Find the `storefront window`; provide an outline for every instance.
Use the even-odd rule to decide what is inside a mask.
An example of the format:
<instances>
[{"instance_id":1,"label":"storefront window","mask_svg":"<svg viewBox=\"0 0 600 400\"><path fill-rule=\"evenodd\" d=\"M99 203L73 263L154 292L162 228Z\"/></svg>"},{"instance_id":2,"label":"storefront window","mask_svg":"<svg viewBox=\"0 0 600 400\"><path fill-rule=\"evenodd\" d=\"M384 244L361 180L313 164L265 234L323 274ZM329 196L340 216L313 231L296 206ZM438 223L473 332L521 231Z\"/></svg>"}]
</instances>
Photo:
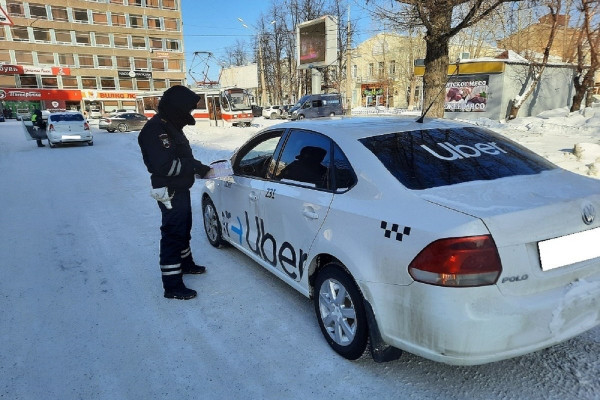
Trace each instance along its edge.
<instances>
[{"instance_id":1,"label":"storefront window","mask_svg":"<svg viewBox=\"0 0 600 400\"><path fill-rule=\"evenodd\" d=\"M23 27L13 26L11 30L12 30L12 36L14 41L29 41L28 31L26 27Z\"/></svg>"},{"instance_id":2,"label":"storefront window","mask_svg":"<svg viewBox=\"0 0 600 400\"><path fill-rule=\"evenodd\" d=\"M32 52L28 51L15 50L15 60L17 64L32 65L33 65L33 56Z\"/></svg>"},{"instance_id":3,"label":"storefront window","mask_svg":"<svg viewBox=\"0 0 600 400\"><path fill-rule=\"evenodd\" d=\"M36 42L44 42L48 43L51 42L51 39L49 30L45 28L34 28L33 30L34 38Z\"/></svg>"},{"instance_id":4,"label":"storefront window","mask_svg":"<svg viewBox=\"0 0 600 400\"><path fill-rule=\"evenodd\" d=\"M34 4L30 3L29 6L31 18L40 19L47 19L48 17L46 6L42 4Z\"/></svg>"},{"instance_id":5,"label":"storefront window","mask_svg":"<svg viewBox=\"0 0 600 400\"><path fill-rule=\"evenodd\" d=\"M79 56L78 54L79 63L79 67L82 68L93 68L94 66L93 56L92 55L88 55L80 54Z\"/></svg>"},{"instance_id":6,"label":"storefront window","mask_svg":"<svg viewBox=\"0 0 600 400\"><path fill-rule=\"evenodd\" d=\"M70 31L62 30L55 30L55 34L56 42L58 43L67 44L71 44L72 42L71 32Z\"/></svg>"},{"instance_id":7,"label":"storefront window","mask_svg":"<svg viewBox=\"0 0 600 400\"><path fill-rule=\"evenodd\" d=\"M36 88L38 87L37 83L37 79L35 75L19 75L21 87L26 88Z\"/></svg>"},{"instance_id":8,"label":"storefront window","mask_svg":"<svg viewBox=\"0 0 600 400\"><path fill-rule=\"evenodd\" d=\"M58 80L56 76L42 76L42 87L45 88L58 88Z\"/></svg>"},{"instance_id":9,"label":"storefront window","mask_svg":"<svg viewBox=\"0 0 600 400\"><path fill-rule=\"evenodd\" d=\"M53 6L51 7L51 11L52 19L55 21L68 21L68 15L67 10L65 7Z\"/></svg>"},{"instance_id":10,"label":"storefront window","mask_svg":"<svg viewBox=\"0 0 600 400\"><path fill-rule=\"evenodd\" d=\"M53 53L45 52L38 52L37 55L38 59L38 63L41 65L54 65L55 63L54 59L54 55Z\"/></svg>"},{"instance_id":11,"label":"storefront window","mask_svg":"<svg viewBox=\"0 0 600 400\"><path fill-rule=\"evenodd\" d=\"M110 38L108 34L96 33L94 34L96 46L105 47L110 47Z\"/></svg>"},{"instance_id":12,"label":"storefront window","mask_svg":"<svg viewBox=\"0 0 600 400\"><path fill-rule=\"evenodd\" d=\"M66 76L61 76L63 88L70 89L77 89L78 87L77 79L76 77Z\"/></svg>"},{"instance_id":13,"label":"storefront window","mask_svg":"<svg viewBox=\"0 0 600 400\"><path fill-rule=\"evenodd\" d=\"M111 77L102 77L101 80L101 88L107 90L107 89L112 90L116 89L115 80L115 78Z\"/></svg>"},{"instance_id":14,"label":"storefront window","mask_svg":"<svg viewBox=\"0 0 600 400\"><path fill-rule=\"evenodd\" d=\"M97 86L96 77L81 77L82 87L84 89L97 89Z\"/></svg>"},{"instance_id":15,"label":"storefront window","mask_svg":"<svg viewBox=\"0 0 600 400\"><path fill-rule=\"evenodd\" d=\"M111 68L113 67L112 58L111 56L107 56L99 55L97 56L98 62L98 67L101 68Z\"/></svg>"}]
</instances>

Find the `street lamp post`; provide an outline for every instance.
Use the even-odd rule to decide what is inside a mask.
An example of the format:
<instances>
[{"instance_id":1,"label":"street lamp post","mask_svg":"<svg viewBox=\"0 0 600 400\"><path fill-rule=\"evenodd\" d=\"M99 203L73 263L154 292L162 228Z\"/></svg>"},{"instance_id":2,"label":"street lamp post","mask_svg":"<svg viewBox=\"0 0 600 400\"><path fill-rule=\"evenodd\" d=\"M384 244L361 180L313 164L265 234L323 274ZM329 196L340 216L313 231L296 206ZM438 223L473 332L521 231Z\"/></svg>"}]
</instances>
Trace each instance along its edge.
<instances>
[{"instance_id":1,"label":"street lamp post","mask_svg":"<svg viewBox=\"0 0 600 400\"><path fill-rule=\"evenodd\" d=\"M265 78L264 63L261 40L259 40L258 46L259 48L259 57L260 69L261 89L261 93L260 106L263 107L266 105L265 100L267 96L266 93L266 87ZM250 30L250 28L243 19L238 17L238 22L239 20L243 27ZM260 39L262 38L262 34L260 34ZM254 32L256 35L256 31L254 28Z\"/></svg>"}]
</instances>

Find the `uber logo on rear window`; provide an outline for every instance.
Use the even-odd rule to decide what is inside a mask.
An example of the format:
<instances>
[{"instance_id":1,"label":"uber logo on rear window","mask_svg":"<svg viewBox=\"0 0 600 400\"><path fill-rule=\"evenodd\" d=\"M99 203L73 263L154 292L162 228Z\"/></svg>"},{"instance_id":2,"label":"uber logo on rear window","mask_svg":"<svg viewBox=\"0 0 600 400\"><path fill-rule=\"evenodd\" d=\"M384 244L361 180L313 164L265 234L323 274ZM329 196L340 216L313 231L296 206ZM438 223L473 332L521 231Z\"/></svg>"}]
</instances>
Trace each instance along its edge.
<instances>
[{"instance_id":1,"label":"uber logo on rear window","mask_svg":"<svg viewBox=\"0 0 600 400\"><path fill-rule=\"evenodd\" d=\"M391 229L388 229L388 222L382 220L380 228L384 230L384 236L387 238L391 238L393 233L396 241L402 241L404 235L409 236L411 231L411 227L403 227L401 232L399 230L400 226L397 224L392 224Z\"/></svg>"}]
</instances>

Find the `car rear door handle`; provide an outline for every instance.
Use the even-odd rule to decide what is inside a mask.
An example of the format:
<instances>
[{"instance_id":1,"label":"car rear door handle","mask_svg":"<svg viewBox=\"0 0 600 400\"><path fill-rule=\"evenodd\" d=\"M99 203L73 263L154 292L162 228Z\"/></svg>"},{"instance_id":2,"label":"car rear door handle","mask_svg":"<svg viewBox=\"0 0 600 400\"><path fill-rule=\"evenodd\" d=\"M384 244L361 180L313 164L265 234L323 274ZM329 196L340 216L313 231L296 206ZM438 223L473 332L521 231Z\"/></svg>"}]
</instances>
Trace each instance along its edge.
<instances>
[{"instance_id":1,"label":"car rear door handle","mask_svg":"<svg viewBox=\"0 0 600 400\"><path fill-rule=\"evenodd\" d=\"M253 192L249 194L249 199L252 201L256 201L258 200L258 196Z\"/></svg>"},{"instance_id":2,"label":"car rear door handle","mask_svg":"<svg viewBox=\"0 0 600 400\"><path fill-rule=\"evenodd\" d=\"M318 219L319 217L317 213L313 211L306 209L304 210L303 211L303 215L311 219Z\"/></svg>"}]
</instances>

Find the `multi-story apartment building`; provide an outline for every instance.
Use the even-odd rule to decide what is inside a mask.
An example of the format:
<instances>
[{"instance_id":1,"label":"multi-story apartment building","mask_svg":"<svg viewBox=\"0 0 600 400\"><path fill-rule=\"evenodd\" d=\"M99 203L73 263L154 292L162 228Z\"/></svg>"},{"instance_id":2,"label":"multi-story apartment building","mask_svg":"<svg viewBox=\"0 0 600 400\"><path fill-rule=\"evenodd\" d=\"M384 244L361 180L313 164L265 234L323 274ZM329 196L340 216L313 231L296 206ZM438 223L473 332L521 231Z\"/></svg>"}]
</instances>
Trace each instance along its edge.
<instances>
[{"instance_id":1,"label":"multi-story apartment building","mask_svg":"<svg viewBox=\"0 0 600 400\"><path fill-rule=\"evenodd\" d=\"M185 84L185 66L183 47L182 18L180 0L0 0L0 5L13 24L0 25L0 99L4 108L14 112L18 109L76 109L89 112L91 116L117 109L135 109L136 94L144 91L162 90L177 84Z\"/></svg>"}]
</instances>

